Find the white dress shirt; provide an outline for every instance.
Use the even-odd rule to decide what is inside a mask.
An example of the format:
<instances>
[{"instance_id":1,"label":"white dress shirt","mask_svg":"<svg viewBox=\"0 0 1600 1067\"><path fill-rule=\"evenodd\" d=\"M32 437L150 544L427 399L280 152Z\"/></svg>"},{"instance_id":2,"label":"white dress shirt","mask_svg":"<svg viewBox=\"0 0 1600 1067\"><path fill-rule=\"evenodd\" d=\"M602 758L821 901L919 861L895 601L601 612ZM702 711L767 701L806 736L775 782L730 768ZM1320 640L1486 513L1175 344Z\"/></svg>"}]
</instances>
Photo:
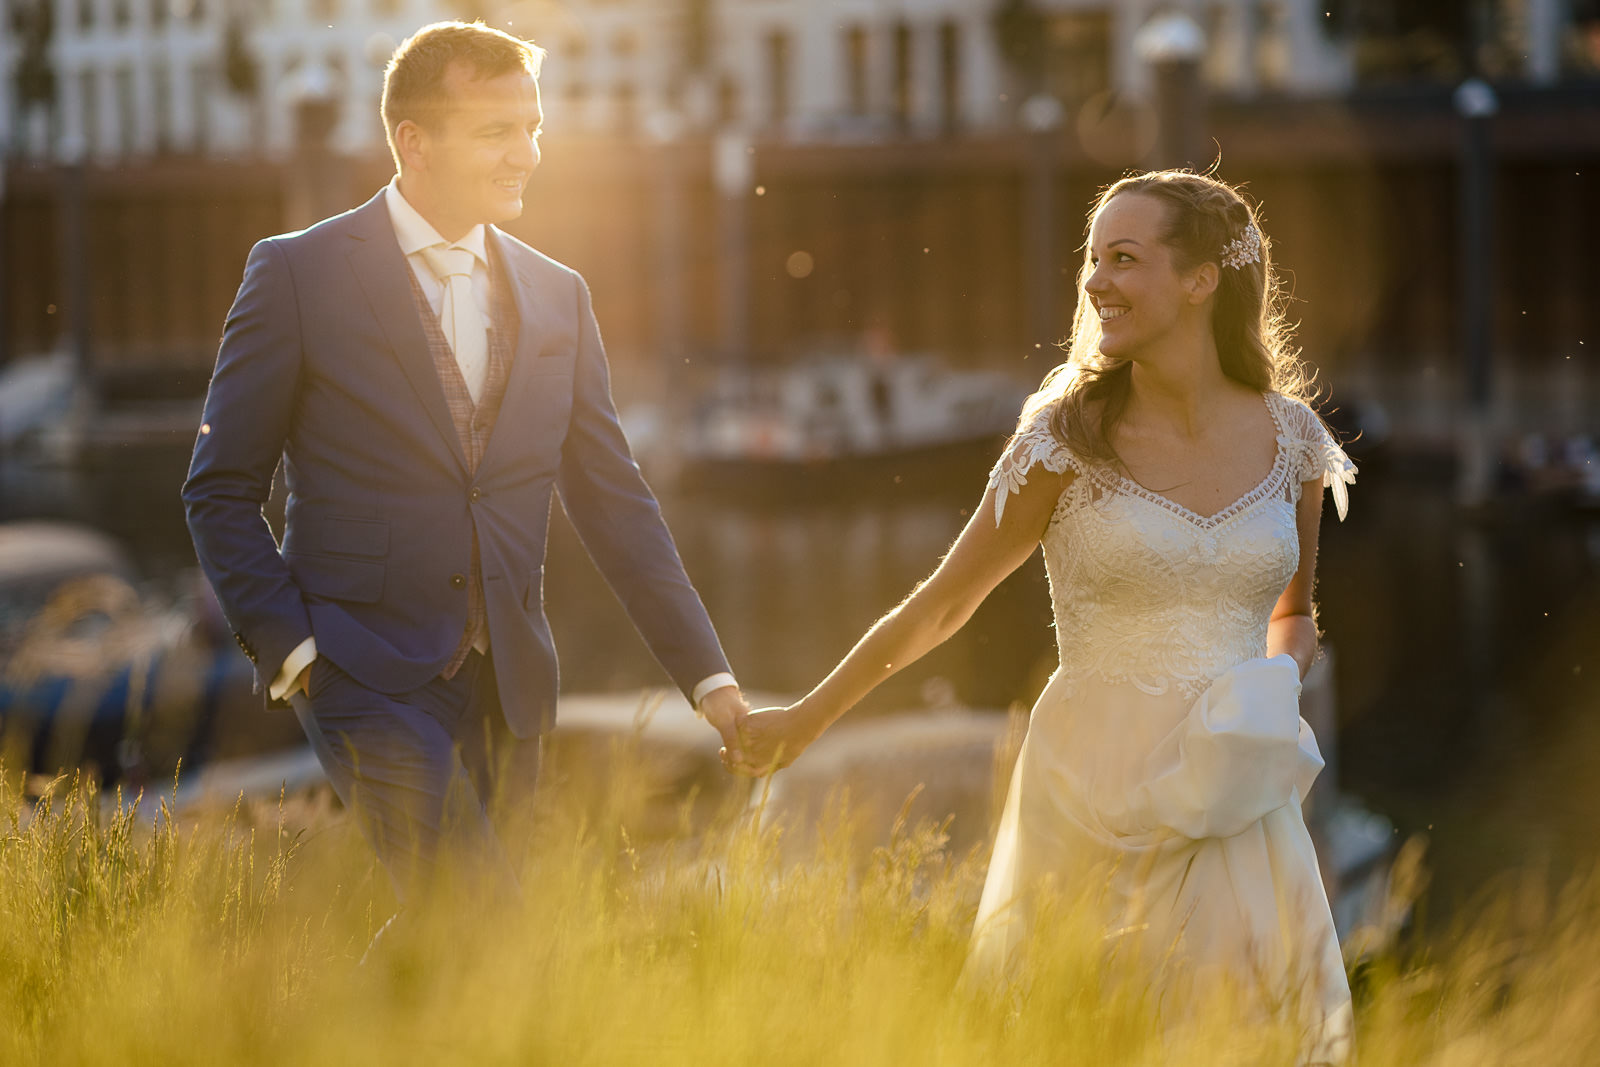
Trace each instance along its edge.
<instances>
[{"instance_id":1,"label":"white dress shirt","mask_svg":"<svg viewBox=\"0 0 1600 1067\"><path fill-rule=\"evenodd\" d=\"M393 179L385 189L385 200L399 245L419 284L433 314L437 317L441 314L445 286L436 276L420 252L434 244L462 248L472 252L474 256L471 284L474 301L485 322L491 322L491 290L487 262L485 226L480 223L454 242L447 242L425 218L406 201L398 186L398 179Z\"/></svg>"},{"instance_id":2,"label":"white dress shirt","mask_svg":"<svg viewBox=\"0 0 1600 1067\"><path fill-rule=\"evenodd\" d=\"M421 254L422 250L434 245L451 245L469 250L475 255L471 283L474 299L486 323L491 321L491 290L487 262L485 227L479 223L455 242L446 242L437 231L405 198L398 186L398 176L385 188L385 201L399 245L434 315L440 315L444 297L444 284L438 279ZM274 700L283 699L296 679L317 657L314 637L308 637L289 654L269 687L269 693ZM691 692L691 701L697 711L704 697L719 688L738 685L733 676L725 672L709 676L698 683ZM487 652L487 635L479 652Z\"/></svg>"}]
</instances>

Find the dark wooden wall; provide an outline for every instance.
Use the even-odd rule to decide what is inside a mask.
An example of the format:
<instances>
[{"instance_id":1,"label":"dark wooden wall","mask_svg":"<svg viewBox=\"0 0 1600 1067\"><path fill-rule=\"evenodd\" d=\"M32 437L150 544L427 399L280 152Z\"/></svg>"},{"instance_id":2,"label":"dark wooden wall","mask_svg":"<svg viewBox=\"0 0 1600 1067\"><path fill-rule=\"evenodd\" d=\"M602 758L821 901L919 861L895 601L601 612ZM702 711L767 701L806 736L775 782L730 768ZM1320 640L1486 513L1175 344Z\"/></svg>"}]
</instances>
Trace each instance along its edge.
<instances>
[{"instance_id":1,"label":"dark wooden wall","mask_svg":"<svg viewBox=\"0 0 1600 1067\"><path fill-rule=\"evenodd\" d=\"M1033 348L1026 333L1024 185L1029 156L1014 138L837 147L758 145L753 180L764 192L748 197L750 354L761 359L822 339L856 340L869 331L903 350L940 350L958 361L1020 367ZM1222 173L1260 200L1282 264L1290 273L1305 354L1334 375L1351 359L1400 368L1444 358L1456 349L1456 130L1448 112L1412 109L1388 113L1324 104L1213 115ZM168 161L86 174L93 364L104 377L168 372L204 375L251 243L289 227L291 171L279 165ZM709 354L717 345L720 240L708 145L680 145L682 242L666 261L660 249L666 168L660 150L632 143L550 139L528 195L528 213L507 228L589 278L612 358L624 363L658 356L662 293L682 294L685 349ZM1586 109L1583 124L1550 125L1542 114L1502 116L1497 128L1496 342L1502 358L1537 367L1600 342L1592 248L1600 246L1600 130ZM68 334L61 234L63 174L54 170L13 168L4 187L5 330L13 356L65 345ZM1117 172L1082 157L1064 134L1055 184L1056 333L1069 328L1085 206ZM342 167L346 195L324 195L325 202L357 205L388 179L387 159L370 159ZM784 264L798 250L814 258L809 277L791 278ZM678 265L665 291L664 262Z\"/></svg>"}]
</instances>

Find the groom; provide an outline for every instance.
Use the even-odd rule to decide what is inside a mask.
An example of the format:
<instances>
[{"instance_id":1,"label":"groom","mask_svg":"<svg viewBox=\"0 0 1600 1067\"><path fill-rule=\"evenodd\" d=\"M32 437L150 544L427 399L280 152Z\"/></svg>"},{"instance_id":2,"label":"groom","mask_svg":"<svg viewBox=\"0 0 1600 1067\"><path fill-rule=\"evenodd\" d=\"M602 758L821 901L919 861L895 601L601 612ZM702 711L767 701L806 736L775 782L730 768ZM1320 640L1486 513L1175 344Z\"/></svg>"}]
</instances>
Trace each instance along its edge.
<instances>
[{"instance_id":1,"label":"groom","mask_svg":"<svg viewBox=\"0 0 1600 1067\"><path fill-rule=\"evenodd\" d=\"M437 23L419 31L396 50L385 75L382 115L399 175L365 205L301 231L256 244L226 324L183 497L199 560L273 704L291 703L327 774L404 895L467 855L486 860L502 886L515 885L494 824L531 791L557 702L557 660L541 599L547 525L553 491L654 655L736 754L746 705L618 423L590 294L581 276L493 227L522 214L524 186L540 160L539 48L480 24ZM283 543L277 545L261 514L280 457L289 493Z\"/></svg>"}]
</instances>

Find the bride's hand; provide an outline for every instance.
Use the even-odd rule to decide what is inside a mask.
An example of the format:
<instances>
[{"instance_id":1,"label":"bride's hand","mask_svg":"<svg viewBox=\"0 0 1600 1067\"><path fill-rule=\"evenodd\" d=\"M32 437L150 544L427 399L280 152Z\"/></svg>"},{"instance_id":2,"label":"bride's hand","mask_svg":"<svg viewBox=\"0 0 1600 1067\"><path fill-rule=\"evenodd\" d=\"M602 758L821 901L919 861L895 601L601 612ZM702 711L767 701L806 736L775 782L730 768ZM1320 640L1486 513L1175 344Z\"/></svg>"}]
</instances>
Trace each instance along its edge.
<instances>
[{"instance_id":1,"label":"bride's hand","mask_svg":"<svg viewBox=\"0 0 1600 1067\"><path fill-rule=\"evenodd\" d=\"M727 764L734 773L755 777L763 776L790 765L820 733L798 704L787 708L770 708L757 710L746 717L740 728L745 750L743 760Z\"/></svg>"}]
</instances>

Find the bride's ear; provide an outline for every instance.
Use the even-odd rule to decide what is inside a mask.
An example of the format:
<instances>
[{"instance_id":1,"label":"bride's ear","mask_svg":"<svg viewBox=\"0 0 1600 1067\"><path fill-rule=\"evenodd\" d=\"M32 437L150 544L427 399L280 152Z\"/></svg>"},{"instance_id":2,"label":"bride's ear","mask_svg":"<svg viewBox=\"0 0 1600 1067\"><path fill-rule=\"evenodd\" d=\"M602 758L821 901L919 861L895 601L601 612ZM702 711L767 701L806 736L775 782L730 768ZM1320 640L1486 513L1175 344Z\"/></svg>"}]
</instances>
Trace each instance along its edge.
<instances>
[{"instance_id":1,"label":"bride's ear","mask_svg":"<svg viewBox=\"0 0 1600 1067\"><path fill-rule=\"evenodd\" d=\"M1188 292L1190 305L1198 305L1202 303L1215 292L1220 280L1218 264L1208 261L1200 264L1185 278L1184 285Z\"/></svg>"}]
</instances>

